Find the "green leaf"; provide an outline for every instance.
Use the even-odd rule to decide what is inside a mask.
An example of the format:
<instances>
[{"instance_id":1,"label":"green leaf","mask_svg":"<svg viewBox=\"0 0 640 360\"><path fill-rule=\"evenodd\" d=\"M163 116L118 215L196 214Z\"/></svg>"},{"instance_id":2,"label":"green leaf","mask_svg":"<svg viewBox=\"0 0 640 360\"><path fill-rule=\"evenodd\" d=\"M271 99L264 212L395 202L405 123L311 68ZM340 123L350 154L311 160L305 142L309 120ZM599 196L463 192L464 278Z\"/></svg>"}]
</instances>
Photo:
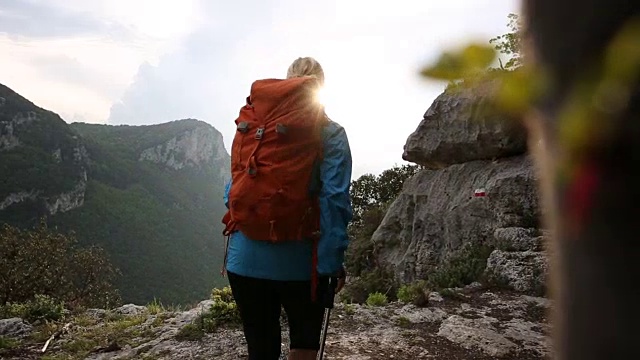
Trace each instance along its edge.
<instances>
[{"instance_id":1,"label":"green leaf","mask_svg":"<svg viewBox=\"0 0 640 360\"><path fill-rule=\"evenodd\" d=\"M497 55L495 50L492 47L478 44L471 44L463 48L452 52L444 52L434 65L427 66L419 72L422 76L439 80L448 80L450 81L464 78L478 72L486 69L495 59Z\"/></svg>"}]
</instances>

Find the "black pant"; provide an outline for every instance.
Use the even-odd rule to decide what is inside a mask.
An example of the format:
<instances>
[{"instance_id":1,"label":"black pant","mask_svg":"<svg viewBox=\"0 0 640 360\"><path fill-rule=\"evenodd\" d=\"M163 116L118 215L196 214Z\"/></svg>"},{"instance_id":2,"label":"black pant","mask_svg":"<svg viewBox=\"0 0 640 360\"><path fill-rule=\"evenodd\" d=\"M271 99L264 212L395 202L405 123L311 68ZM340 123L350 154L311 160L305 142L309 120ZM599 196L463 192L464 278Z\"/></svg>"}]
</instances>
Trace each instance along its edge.
<instances>
[{"instance_id":1,"label":"black pant","mask_svg":"<svg viewBox=\"0 0 640 360\"><path fill-rule=\"evenodd\" d=\"M278 360L281 353L281 333L280 322L281 306L285 311L290 331L290 349L305 349L318 350L324 313L324 306L320 300L328 287L328 278L319 278L317 292L317 301L311 302L311 281L278 281L245 277L228 271L228 277L232 292L242 318L244 334L248 346L249 360Z\"/></svg>"}]
</instances>

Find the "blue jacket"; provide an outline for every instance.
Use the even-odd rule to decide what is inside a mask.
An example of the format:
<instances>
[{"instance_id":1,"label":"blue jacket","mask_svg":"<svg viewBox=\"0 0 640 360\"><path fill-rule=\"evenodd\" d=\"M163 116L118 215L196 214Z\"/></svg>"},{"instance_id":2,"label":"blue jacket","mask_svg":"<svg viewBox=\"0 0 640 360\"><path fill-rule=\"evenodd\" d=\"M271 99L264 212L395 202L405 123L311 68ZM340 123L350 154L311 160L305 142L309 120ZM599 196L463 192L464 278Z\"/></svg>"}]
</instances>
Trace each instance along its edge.
<instances>
[{"instance_id":1,"label":"blue jacket","mask_svg":"<svg viewBox=\"0 0 640 360\"><path fill-rule=\"evenodd\" d=\"M321 236L318 243L318 263L317 270L320 275L337 275L343 264L345 251L348 245L347 226L352 217L351 199L349 194L352 168L352 159L346 131L335 122L331 121L323 130L323 161L320 165L321 190L319 195L321 214L320 220L321 228ZM266 279L287 281L298 280L310 280L312 271L312 249L311 242L294 241L279 243L252 240L239 231L231 234L229 239L226 270L244 276ZM225 189L224 202L228 209L228 193L232 185L230 180Z\"/></svg>"}]
</instances>

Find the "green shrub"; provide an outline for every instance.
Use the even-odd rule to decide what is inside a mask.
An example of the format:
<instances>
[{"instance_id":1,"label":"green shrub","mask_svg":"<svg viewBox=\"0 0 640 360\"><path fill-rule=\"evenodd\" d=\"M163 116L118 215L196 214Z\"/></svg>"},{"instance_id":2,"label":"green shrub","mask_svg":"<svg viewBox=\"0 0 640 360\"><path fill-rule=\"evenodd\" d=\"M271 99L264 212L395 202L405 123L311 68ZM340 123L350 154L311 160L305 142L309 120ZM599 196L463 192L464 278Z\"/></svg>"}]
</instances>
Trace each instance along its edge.
<instances>
[{"instance_id":1,"label":"green shrub","mask_svg":"<svg viewBox=\"0 0 640 360\"><path fill-rule=\"evenodd\" d=\"M440 295L444 298L463 301L464 300L466 300L466 297L458 292L450 288L444 288L439 291Z\"/></svg>"},{"instance_id":2,"label":"green shrub","mask_svg":"<svg viewBox=\"0 0 640 360\"><path fill-rule=\"evenodd\" d=\"M0 337L0 350L7 350L15 348L21 344L18 340L1 336ZM1 351L0 354L2 354Z\"/></svg>"},{"instance_id":3,"label":"green shrub","mask_svg":"<svg viewBox=\"0 0 640 360\"><path fill-rule=\"evenodd\" d=\"M381 223L389 207L400 193L406 180L422 169L421 165L410 165L396 165L378 175L366 174L351 182L350 191L350 197L352 201L353 218L349 225L349 231L350 244L345 255L345 267L350 275L358 277L364 273L373 270L379 266L377 255L377 248L371 240L373 234Z\"/></svg>"},{"instance_id":4,"label":"green shrub","mask_svg":"<svg viewBox=\"0 0 640 360\"><path fill-rule=\"evenodd\" d=\"M214 288L211 293L211 300L216 301L220 301L229 303L231 302L235 302L231 288L228 286L221 288Z\"/></svg>"},{"instance_id":5,"label":"green shrub","mask_svg":"<svg viewBox=\"0 0 640 360\"><path fill-rule=\"evenodd\" d=\"M64 302L71 307L78 306L108 308L119 303L121 299L113 284L120 272L109 261L106 253L103 249L96 247L81 248L76 246L77 240L73 234L65 235L49 228L43 218L39 225L31 230L24 230L5 224L0 227L0 275L0 304L15 303L23 303L31 300L38 295L45 295Z\"/></svg>"},{"instance_id":6,"label":"green shrub","mask_svg":"<svg viewBox=\"0 0 640 360\"><path fill-rule=\"evenodd\" d=\"M404 303L411 303L417 306L423 306L427 304L428 300L428 293L426 281L420 280L410 284L406 284L400 287L397 293L398 300Z\"/></svg>"},{"instance_id":7,"label":"green shrub","mask_svg":"<svg viewBox=\"0 0 640 360\"><path fill-rule=\"evenodd\" d=\"M382 267L378 267L378 268L362 273L360 277L348 282L343 290L340 294L340 299L344 302L357 303L361 304L366 302L368 295L375 292L379 292L385 294L391 301L395 300L396 292L397 294L398 284L392 272L386 268Z\"/></svg>"},{"instance_id":8,"label":"green shrub","mask_svg":"<svg viewBox=\"0 0 640 360\"><path fill-rule=\"evenodd\" d=\"M154 315L165 312L166 310L165 306L158 300L154 297L154 300L146 306L149 313L149 314Z\"/></svg>"},{"instance_id":9,"label":"green shrub","mask_svg":"<svg viewBox=\"0 0 640 360\"><path fill-rule=\"evenodd\" d=\"M54 321L60 320L64 314L64 303L46 295L35 295L33 299L23 303L8 303L0 308L0 315L5 318L8 317L18 317L30 322L34 322L39 320Z\"/></svg>"},{"instance_id":10,"label":"green shrub","mask_svg":"<svg viewBox=\"0 0 640 360\"><path fill-rule=\"evenodd\" d=\"M408 318L404 316L400 316L395 320L395 324L399 327L405 328L409 328L411 326L411 322Z\"/></svg>"},{"instance_id":11,"label":"green shrub","mask_svg":"<svg viewBox=\"0 0 640 360\"><path fill-rule=\"evenodd\" d=\"M219 326L239 325L241 322L240 314L229 286L220 289L216 288L212 290L211 299L214 301L210 308L200 314L192 323L187 325L180 329L176 336L177 341L191 341L199 339L203 337L205 333L214 333Z\"/></svg>"},{"instance_id":12,"label":"green shrub","mask_svg":"<svg viewBox=\"0 0 640 360\"><path fill-rule=\"evenodd\" d=\"M233 325L240 324L241 322L240 314L232 294L231 288L228 286L220 289L217 288L213 289L211 298L214 302L208 313L210 318L213 323L213 327L211 331L215 330L215 327L223 325Z\"/></svg>"},{"instance_id":13,"label":"green shrub","mask_svg":"<svg viewBox=\"0 0 640 360\"><path fill-rule=\"evenodd\" d=\"M494 248L486 245L468 244L461 249L445 262L442 266L438 268L428 276L428 285L432 288L437 290L445 288L462 287L480 279L486 267L487 260Z\"/></svg>"},{"instance_id":14,"label":"green shrub","mask_svg":"<svg viewBox=\"0 0 640 360\"><path fill-rule=\"evenodd\" d=\"M400 302L405 303L410 303L412 300L412 292L410 288L410 286L405 284L400 287L397 293L397 298Z\"/></svg>"},{"instance_id":15,"label":"green shrub","mask_svg":"<svg viewBox=\"0 0 640 360\"><path fill-rule=\"evenodd\" d=\"M199 326L195 323L191 323L182 327L176 334L175 339L179 341L193 341L200 340L204 335L204 330Z\"/></svg>"},{"instance_id":16,"label":"green shrub","mask_svg":"<svg viewBox=\"0 0 640 360\"><path fill-rule=\"evenodd\" d=\"M377 292L369 294L369 295L365 303L369 306L383 306L387 304L388 304L388 299L386 295L382 293Z\"/></svg>"},{"instance_id":17,"label":"green shrub","mask_svg":"<svg viewBox=\"0 0 640 360\"><path fill-rule=\"evenodd\" d=\"M353 305L351 304L345 304L344 309L345 314L348 315L353 315L355 313L355 309Z\"/></svg>"}]
</instances>

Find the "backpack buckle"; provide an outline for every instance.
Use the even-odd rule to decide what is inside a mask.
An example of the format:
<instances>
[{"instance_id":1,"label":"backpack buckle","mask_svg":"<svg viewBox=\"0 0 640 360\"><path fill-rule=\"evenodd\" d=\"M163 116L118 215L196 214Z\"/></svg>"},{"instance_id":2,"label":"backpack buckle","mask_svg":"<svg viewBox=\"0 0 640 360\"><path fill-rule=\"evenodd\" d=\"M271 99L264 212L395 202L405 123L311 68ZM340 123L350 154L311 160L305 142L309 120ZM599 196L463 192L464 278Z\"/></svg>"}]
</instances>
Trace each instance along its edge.
<instances>
[{"instance_id":1,"label":"backpack buckle","mask_svg":"<svg viewBox=\"0 0 640 360\"><path fill-rule=\"evenodd\" d=\"M261 140L263 136L264 132L264 128L262 127L261 127L256 130L255 139L257 140Z\"/></svg>"},{"instance_id":2,"label":"backpack buckle","mask_svg":"<svg viewBox=\"0 0 640 360\"><path fill-rule=\"evenodd\" d=\"M242 133L246 133L248 131L249 127L249 126L248 122L240 122L237 127L237 130Z\"/></svg>"},{"instance_id":3,"label":"backpack buckle","mask_svg":"<svg viewBox=\"0 0 640 360\"><path fill-rule=\"evenodd\" d=\"M279 123L277 124L276 125L276 133L283 134L283 135L287 133L287 127L284 125Z\"/></svg>"}]
</instances>

